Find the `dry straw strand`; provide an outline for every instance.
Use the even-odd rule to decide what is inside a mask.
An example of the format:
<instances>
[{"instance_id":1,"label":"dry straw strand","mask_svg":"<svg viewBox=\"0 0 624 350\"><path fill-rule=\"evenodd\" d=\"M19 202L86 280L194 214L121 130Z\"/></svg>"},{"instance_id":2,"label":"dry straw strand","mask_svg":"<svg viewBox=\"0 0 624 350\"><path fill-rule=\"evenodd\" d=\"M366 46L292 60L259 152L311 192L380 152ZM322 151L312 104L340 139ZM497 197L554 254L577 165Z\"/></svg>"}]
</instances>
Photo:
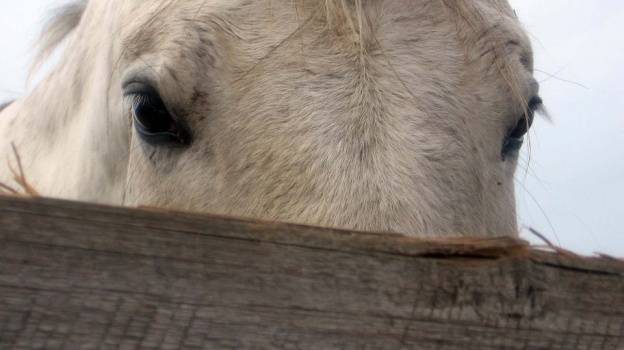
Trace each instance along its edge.
<instances>
[{"instance_id":1,"label":"dry straw strand","mask_svg":"<svg viewBox=\"0 0 624 350\"><path fill-rule=\"evenodd\" d=\"M566 249L560 247L554 244L547 238L542 234L536 230L530 227L528 227L529 232L537 237L542 240L546 244L545 247L548 248L557 253L570 258L578 258L581 257L577 254L573 252Z\"/></svg>"},{"instance_id":2,"label":"dry straw strand","mask_svg":"<svg viewBox=\"0 0 624 350\"><path fill-rule=\"evenodd\" d=\"M0 183L0 188L4 194L9 194L14 195L34 197L41 197L40 193L30 184L26 178L22 163L21 158L17 149L14 143L11 143L12 150L17 164L17 168L16 170L9 160L8 167L11 172L13 176L13 180L17 183L22 191L21 192L6 184Z\"/></svg>"},{"instance_id":3,"label":"dry straw strand","mask_svg":"<svg viewBox=\"0 0 624 350\"><path fill-rule=\"evenodd\" d=\"M4 194L17 195L19 194L16 190L9 186L5 184L0 182L0 194Z\"/></svg>"}]
</instances>

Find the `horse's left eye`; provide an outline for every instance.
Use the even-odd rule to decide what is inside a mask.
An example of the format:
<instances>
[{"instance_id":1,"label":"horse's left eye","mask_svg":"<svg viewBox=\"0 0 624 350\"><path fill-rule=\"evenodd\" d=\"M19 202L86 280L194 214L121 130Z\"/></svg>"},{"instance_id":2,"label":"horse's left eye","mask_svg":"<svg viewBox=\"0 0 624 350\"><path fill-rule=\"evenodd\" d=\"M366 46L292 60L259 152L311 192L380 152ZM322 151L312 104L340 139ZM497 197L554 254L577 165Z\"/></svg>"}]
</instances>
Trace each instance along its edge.
<instances>
[{"instance_id":1,"label":"horse's left eye","mask_svg":"<svg viewBox=\"0 0 624 350\"><path fill-rule=\"evenodd\" d=\"M138 84L126 91L125 95L131 99L134 126L137 132L144 141L153 145L174 144L186 145L190 144L190 136L186 128L178 119L171 115L159 94L152 88L146 85Z\"/></svg>"},{"instance_id":2,"label":"horse's left eye","mask_svg":"<svg viewBox=\"0 0 624 350\"><path fill-rule=\"evenodd\" d=\"M508 156L519 151L524 143L524 138L533 124L535 112L541 107L543 102L540 97L536 96L529 100L527 112L522 115L514 127L508 130L503 143L502 150L502 159L506 160Z\"/></svg>"}]
</instances>

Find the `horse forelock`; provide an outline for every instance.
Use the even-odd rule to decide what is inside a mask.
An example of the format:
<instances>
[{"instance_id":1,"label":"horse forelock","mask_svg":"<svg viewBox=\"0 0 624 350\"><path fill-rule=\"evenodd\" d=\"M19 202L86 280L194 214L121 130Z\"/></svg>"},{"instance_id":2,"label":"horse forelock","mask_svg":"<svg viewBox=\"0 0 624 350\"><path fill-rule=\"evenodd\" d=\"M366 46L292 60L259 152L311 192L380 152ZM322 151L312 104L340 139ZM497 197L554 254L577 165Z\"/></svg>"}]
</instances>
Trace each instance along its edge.
<instances>
[{"instance_id":1,"label":"horse forelock","mask_svg":"<svg viewBox=\"0 0 624 350\"><path fill-rule=\"evenodd\" d=\"M0 112L1 112L13 103L15 101L10 101L6 102L0 103Z\"/></svg>"},{"instance_id":2,"label":"horse forelock","mask_svg":"<svg viewBox=\"0 0 624 350\"><path fill-rule=\"evenodd\" d=\"M30 77L36 72L52 53L78 26L87 7L88 0L75 0L54 10L53 14L44 26L40 36L36 44L37 48L37 52L30 69Z\"/></svg>"}]
</instances>

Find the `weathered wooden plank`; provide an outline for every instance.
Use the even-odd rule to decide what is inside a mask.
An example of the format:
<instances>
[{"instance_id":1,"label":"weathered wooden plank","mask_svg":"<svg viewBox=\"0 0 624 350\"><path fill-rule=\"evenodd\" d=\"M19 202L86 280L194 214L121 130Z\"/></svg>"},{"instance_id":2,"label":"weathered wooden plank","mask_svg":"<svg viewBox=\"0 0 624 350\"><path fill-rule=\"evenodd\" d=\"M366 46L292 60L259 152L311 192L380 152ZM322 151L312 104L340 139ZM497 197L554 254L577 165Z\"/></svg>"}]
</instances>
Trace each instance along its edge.
<instances>
[{"instance_id":1,"label":"weathered wooden plank","mask_svg":"<svg viewBox=\"0 0 624 350\"><path fill-rule=\"evenodd\" d=\"M505 239L424 241L393 235L366 234L275 223L266 223L190 214L116 208L79 203L0 197L0 348L168 349L229 348L338 349L624 349L624 263L604 258L582 259L535 251L522 242Z\"/></svg>"}]
</instances>

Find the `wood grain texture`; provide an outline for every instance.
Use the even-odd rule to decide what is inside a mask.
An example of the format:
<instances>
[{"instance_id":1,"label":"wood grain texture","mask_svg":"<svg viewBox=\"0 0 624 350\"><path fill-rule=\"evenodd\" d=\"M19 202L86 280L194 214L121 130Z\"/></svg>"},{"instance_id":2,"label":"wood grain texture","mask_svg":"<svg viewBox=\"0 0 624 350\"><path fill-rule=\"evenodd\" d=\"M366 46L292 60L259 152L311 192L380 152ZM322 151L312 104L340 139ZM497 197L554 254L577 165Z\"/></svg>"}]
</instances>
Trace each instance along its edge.
<instances>
[{"instance_id":1,"label":"wood grain texture","mask_svg":"<svg viewBox=\"0 0 624 350\"><path fill-rule=\"evenodd\" d=\"M276 223L264 223L200 215L107 207L81 203L0 197L0 349L424 349L624 349L624 263L608 258L577 258L536 251L522 242L507 239L423 241L396 235L367 234Z\"/></svg>"}]
</instances>

